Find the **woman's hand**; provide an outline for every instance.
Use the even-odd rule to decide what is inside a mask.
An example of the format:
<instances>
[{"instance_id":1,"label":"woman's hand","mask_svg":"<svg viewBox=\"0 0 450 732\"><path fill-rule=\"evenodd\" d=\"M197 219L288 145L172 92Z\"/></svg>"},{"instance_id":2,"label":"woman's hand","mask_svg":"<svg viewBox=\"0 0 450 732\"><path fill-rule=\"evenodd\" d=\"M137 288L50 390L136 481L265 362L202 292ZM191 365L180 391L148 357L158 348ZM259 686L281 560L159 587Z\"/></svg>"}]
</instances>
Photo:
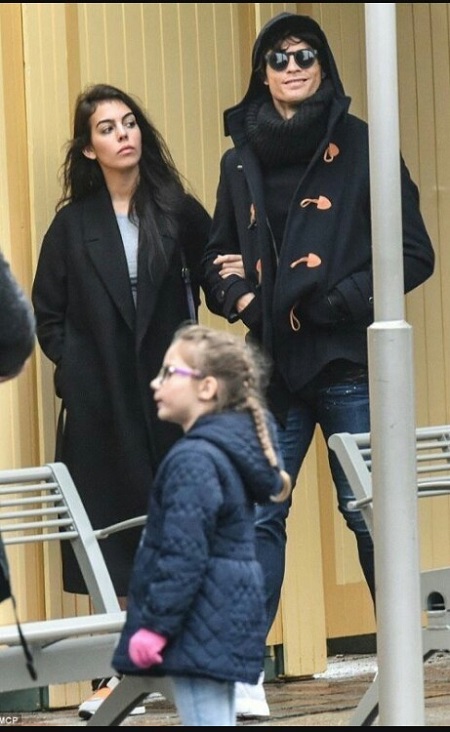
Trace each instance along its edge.
<instances>
[{"instance_id":1,"label":"woman's hand","mask_svg":"<svg viewBox=\"0 0 450 732\"><path fill-rule=\"evenodd\" d=\"M233 274L238 276L244 279L245 277L242 255L238 254L227 254L225 255L220 255L216 257L213 263L214 264L220 267L219 273L222 278L225 278Z\"/></svg>"},{"instance_id":2,"label":"woman's hand","mask_svg":"<svg viewBox=\"0 0 450 732\"><path fill-rule=\"evenodd\" d=\"M242 255L238 254L228 254L226 255L220 255L216 257L213 263L220 267L219 272L220 276L224 279L231 275L236 275L245 280L245 275ZM253 292L249 292L240 297L235 304L236 310L239 314L248 306L255 296Z\"/></svg>"}]
</instances>

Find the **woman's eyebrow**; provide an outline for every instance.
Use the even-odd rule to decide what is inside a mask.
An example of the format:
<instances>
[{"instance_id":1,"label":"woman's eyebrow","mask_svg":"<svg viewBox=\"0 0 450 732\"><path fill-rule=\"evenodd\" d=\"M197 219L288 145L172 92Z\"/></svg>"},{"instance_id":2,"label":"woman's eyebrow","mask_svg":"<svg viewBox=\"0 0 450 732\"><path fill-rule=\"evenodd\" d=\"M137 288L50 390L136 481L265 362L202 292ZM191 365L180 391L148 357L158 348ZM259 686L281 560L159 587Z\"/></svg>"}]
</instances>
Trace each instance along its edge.
<instances>
[{"instance_id":1,"label":"woman's eyebrow","mask_svg":"<svg viewBox=\"0 0 450 732\"><path fill-rule=\"evenodd\" d=\"M113 124L117 120L113 119L105 118L107 119L102 119L97 122L96 127L97 127L102 124L108 123ZM135 116L133 112L127 112L121 119L122 123L128 117L133 117Z\"/></svg>"}]
</instances>

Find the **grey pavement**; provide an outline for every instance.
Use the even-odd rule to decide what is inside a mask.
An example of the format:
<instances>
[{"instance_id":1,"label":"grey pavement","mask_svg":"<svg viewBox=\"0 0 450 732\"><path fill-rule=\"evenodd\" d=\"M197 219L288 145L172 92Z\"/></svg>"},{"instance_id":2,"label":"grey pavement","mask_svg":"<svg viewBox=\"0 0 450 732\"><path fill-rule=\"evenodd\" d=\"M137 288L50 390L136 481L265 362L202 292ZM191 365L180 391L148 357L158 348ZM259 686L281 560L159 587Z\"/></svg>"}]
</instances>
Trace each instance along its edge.
<instances>
[{"instance_id":1,"label":"grey pavement","mask_svg":"<svg viewBox=\"0 0 450 732\"><path fill-rule=\"evenodd\" d=\"M351 726L352 717L358 704L371 684L378 668L375 655L344 655L329 658L326 672L309 677L285 680L279 679L265 683L265 688L271 712L270 719L238 720L238 726ZM450 726L450 652L440 651L431 656L424 664L424 686L425 726ZM16 714L19 719L13 722L9 721L9 726L85 726L85 722L78 717L77 708L44 710L30 713ZM147 704L145 714L128 716L121 726L181 726L175 709L163 698ZM0 713L0 726L6 724L6 712ZM372 721L372 726L378 726L378 717Z\"/></svg>"}]
</instances>

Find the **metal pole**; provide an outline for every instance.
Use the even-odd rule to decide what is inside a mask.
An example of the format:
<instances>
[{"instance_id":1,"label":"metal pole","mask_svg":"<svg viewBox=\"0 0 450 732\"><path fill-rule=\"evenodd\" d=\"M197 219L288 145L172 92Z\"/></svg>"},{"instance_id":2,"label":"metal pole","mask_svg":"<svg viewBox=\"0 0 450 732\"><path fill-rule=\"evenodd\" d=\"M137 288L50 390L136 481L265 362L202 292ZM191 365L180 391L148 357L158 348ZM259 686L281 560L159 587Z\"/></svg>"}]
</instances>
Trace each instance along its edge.
<instances>
[{"instance_id":1,"label":"metal pole","mask_svg":"<svg viewBox=\"0 0 450 732\"><path fill-rule=\"evenodd\" d=\"M417 531L417 508L415 442L415 416L412 329L404 320L404 303L400 177L395 3L366 3L365 7L369 120L370 170L373 239L374 296L375 322L368 330L373 489L379 701L379 726L424 726L424 692L420 594L420 565Z\"/></svg>"}]
</instances>

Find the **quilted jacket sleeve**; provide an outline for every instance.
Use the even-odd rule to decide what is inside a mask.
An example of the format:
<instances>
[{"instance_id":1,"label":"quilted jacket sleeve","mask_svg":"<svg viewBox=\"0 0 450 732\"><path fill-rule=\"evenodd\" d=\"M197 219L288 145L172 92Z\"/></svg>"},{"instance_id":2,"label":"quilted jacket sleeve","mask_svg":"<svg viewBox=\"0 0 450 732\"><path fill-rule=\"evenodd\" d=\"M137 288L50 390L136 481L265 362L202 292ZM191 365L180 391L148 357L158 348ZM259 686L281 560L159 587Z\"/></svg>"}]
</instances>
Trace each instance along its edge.
<instances>
[{"instance_id":1,"label":"quilted jacket sleeve","mask_svg":"<svg viewBox=\"0 0 450 732\"><path fill-rule=\"evenodd\" d=\"M200 454L187 463L183 453L177 453L166 465L161 478L163 485L161 511L162 523L157 529L159 536L154 536L155 526L149 526L142 541L151 544L157 539L158 547L155 562L149 567L141 568L144 573L150 572L150 581L147 587L147 594L143 604L141 618L143 626L168 637L177 635L204 578L209 559L211 542L222 503L222 493L216 470L210 458Z\"/></svg>"}]
</instances>

